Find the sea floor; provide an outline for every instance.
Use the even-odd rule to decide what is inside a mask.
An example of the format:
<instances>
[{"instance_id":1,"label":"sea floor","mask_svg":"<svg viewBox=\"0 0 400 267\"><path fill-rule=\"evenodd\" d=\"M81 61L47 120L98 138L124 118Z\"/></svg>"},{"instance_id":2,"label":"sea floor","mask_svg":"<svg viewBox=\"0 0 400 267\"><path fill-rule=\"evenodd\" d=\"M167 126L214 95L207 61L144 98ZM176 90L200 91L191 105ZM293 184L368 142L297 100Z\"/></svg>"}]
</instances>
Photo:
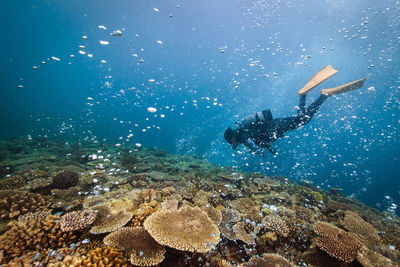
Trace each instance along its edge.
<instances>
[{"instance_id":1,"label":"sea floor","mask_svg":"<svg viewBox=\"0 0 400 267\"><path fill-rule=\"evenodd\" d=\"M242 173L232 168L217 166L199 157L173 155L161 150L99 143L66 143L65 141L36 137L31 140L21 139L0 142L0 266L221 266L398 266L400 262L400 219L392 214L380 212L344 195L337 188L327 192L305 181L300 185L283 176L268 176L258 173Z\"/></svg>"}]
</instances>

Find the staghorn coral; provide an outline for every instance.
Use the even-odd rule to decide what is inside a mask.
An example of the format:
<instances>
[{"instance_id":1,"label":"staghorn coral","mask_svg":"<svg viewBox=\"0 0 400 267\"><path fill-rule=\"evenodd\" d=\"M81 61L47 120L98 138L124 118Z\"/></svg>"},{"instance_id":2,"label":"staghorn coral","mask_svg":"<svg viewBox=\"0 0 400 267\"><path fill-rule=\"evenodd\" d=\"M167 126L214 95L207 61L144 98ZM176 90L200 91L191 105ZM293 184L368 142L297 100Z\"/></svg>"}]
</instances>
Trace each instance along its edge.
<instances>
[{"instance_id":1,"label":"staghorn coral","mask_svg":"<svg viewBox=\"0 0 400 267\"><path fill-rule=\"evenodd\" d=\"M164 259L165 250L163 246L156 242L143 228L139 227L123 227L108 235L104 238L104 242L107 246L111 246L121 250L125 252L130 258L131 263L138 266L152 266L161 263Z\"/></svg>"},{"instance_id":2,"label":"staghorn coral","mask_svg":"<svg viewBox=\"0 0 400 267\"><path fill-rule=\"evenodd\" d=\"M266 228L274 232L283 237L287 237L289 234L290 230L288 226L285 221L280 218L280 216L276 215L267 215L269 216L265 216L262 221L262 225Z\"/></svg>"},{"instance_id":3,"label":"staghorn coral","mask_svg":"<svg viewBox=\"0 0 400 267\"><path fill-rule=\"evenodd\" d=\"M349 263L353 261L356 257L358 252L362 245L361 242L350 234L344 231L337 227L325 222L317 222L314 226L314 231L319 235L316 241L318 247L322 250L326 252L331 256L345 262Z\"/></svg>"},{"instance_id":4,"label":"staghorn coral","mask_svg":"<svg viewBox=\"0 0 400 267\"><path fill-rule=\"evenodd\" d=\"M67 189L69 188L77 185L79 181L79 175L77 172L68 170L66 170L64 171L59 173L53 177L53 181L51 185L53 188L58 189Z\"/></svg>"},{"instance_id":5,"label":"staghorn coral","mask_svg":"<svg viewBox=\"0 0 400 267\"><path fill-rule=\"evenodd\" d=\"M292 267L293 265L286 259L280 255L271 253L267 253L262 256L263 257L256 256L250 257L252 258L248 262L243 265L246 267Z\"/></svg>"},{"instance_id":6,"label":"staghorn coral","mask_svg":"<svg viewBox=\"0 0 400 267\"><path fill-rule=\"evenodd\" d=\"M0 237L0 250L4 250L6 259L11 259L22 255L30 251L36 251L42 249L46 249L50 248L54 249L63 247L75 242L78 238L74 232L62 232L60 229L59 218L61 217L55 215L51 215L43 218L30 219L26 221L17 221L11 228Z\"/></svg>"},{"instance_id":7,"label":"staghorn coral","mask_svg":"<svg viewBox=\"0 0 400 267\"><path fill-rule=\"evenodd\" d=\"M8 190L0 190L0 218L3 219L14 218L20 215L25 214L29 212L34 212L40 209L46 208L50 203L43 196L39 194L20 191Z\"/></svg>"},{"instance_id":8,"label":"staghorn coral","mask_svg":"<svg viewBox=\"0 0 400 267\"><path fill-rule=\"evenodd\" d=\"M176 211L171 211L161 210L154 213L147 218L144 223L144 227L157 242L163 245L166 245L179 250L197 252L207 252L218 244L220 233L217 227L210 219L204 211L197 207L185 206Z\"/></svg>"},{"instance_id":9,"label":"staghorn coral","mask_svg":"<svg viewBox=\"0 0 400 267\"><path fill-rule=\"evenodd\" d=\"M92 210L85 210L83 211L75 211L68 213L64 215L60 218L60 223L61 231L65 232L74 231L79 231L84 229L90 225L95 221L97 213Z\"/></svg>"},{"instance_id":10,"label":"staghorn coral","mask_svg":"<svg viewBox=\"0 0 400 267\"><path fill-rule=\"evenodd\" d=\"M380 244L380 238L377 233L377 231L372 225L364 221L359 215L354 212L350 211L346 211L344 219L340 223L344 228L350 232L355 234L360 241L368 247L377 246Z\"/></svg>"},{"instance_id":11,"label":"staghorn coral","mask_svg":"<svg viewBox=\"0 0 400 267\"><path fill-rule=\"evenodd\" d=\"M63 261L64 266L82 267L91 266L115 267L128 267L123 256L122 252L119 251L111 247L99 247L89 251L86 255L81 257L75 256L67 256Z\"/></svg>"},{"instance_id":12,"label":"staghorn coral","mask_svg":"<svg viewBox=\"0 0 400 267\"><path fill-rule=\"evenodd\" d=\"M90 233L99 234L111 232L116 230L122 227L130 221L133 215L132 213L122 210L115 212L111 208L110 204L106 203L108 204L103 204L96 206L92 208L97 214L96 220L93 222L91 230L90 228Z\"/></svg>"}]
</instances>

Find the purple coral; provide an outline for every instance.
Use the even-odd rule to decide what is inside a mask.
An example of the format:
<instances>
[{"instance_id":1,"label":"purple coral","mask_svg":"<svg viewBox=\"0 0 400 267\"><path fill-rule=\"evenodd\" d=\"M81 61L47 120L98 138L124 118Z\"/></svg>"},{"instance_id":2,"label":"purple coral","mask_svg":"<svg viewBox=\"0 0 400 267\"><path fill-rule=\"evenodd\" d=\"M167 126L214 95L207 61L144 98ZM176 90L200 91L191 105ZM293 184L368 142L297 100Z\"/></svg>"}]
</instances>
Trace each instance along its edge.
<instances>
[{"instance_id":1,"label":"purple coral","mask_svg":"<svg viewBox=\"0 0 400 267\"><path fill-rule=\"evenodd\" d=\"M53 177L53 181L52 186L53 188L62 189L66 189L70 187L75 186L78 184L79 180L79 176L77 172L73 171L66 170L57 174L57 175Z\"/></svg>"}]
</instances>

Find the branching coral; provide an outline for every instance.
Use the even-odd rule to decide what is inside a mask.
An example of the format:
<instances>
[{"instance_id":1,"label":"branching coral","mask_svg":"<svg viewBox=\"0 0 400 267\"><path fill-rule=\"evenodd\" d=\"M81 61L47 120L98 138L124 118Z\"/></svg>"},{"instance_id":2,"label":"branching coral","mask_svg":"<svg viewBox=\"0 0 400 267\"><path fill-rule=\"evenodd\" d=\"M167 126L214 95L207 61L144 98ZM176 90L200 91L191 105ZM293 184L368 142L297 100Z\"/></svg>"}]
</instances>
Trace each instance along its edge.
<instances>
[{"instance_id":1,"label":"branching coral","mask_svg":"<svg viewBox=\"0 0 400 267\"><path fill-rule=\"evenodd\" d=\"M19 191L9 190L0 190L0 219L7 218L14 218L20 215L25 214L29 212L34 212L40 209L46 208L50 203L44 197L39 194Z\"/></svg>"},{"instance_id":2,"label":"branching coral","mask_svg":"<svg viewBox=\"0 0 400 267\"><path fill-rule=\"evenodd\" d=\"M133 212L133 217L131 223L130 221L130 226L142 226L145 219L152 214L157 211L160 207L160 206L157 201L152 201L149 203L144 203L140 205L140 207Z\"/></svg>"},{"instance_id":3,"label":"branching coral","mask_svg":"<svg viewBox=\"0 0 400 267\"><path fill-rule=\"evenodd\" d=\"M262 225L269 230L270 230L274 232L283 237L287 237L290 231L289 227L288 226L285 221L281 219L278 215L267 215L269 216L265 216L262 221Z\"/></svg>"},{"instance_id":4,"label":"branching coral","mask_svg":"<svg viewBox=\"0 0 400 267\"><path fill-rule=\"evenodd\" d=\"M51 215L43 219L43 218L30 219L26 221L18 221L6 232L0 237L0 250L4 250L7 259L11 259L15 257L18 257L25 253L42 249L54 248L60 248L76 241L78 236L73 232L62 232L60 229L59 216Z\"/></svg>"},{"instance_id":5,"label":"branching coral","mask_svg":"<svg viewBox=\"0 0 400 267\"><path fill-rule=\"evenodd\" d=\"M111 247L100 247L89 251L85 256L80 257L74 256L76 257L70 256L65 258L63 262L65 264L62 266L84 267L89 266L117 267L126 267L127 265L123 256L122 252L119 251Z\"/></svg>"},{"instance_id":6,"label":"branching coral","mask_svg":"<svg viewBox=\"0 0 400 267\"><path fill-rule=\"evenodd\" d=\"M51 190L51 194L54 196L53 200L51 204L51 208L57 209L70 210L76 208L82 204L82 202L80 192L81 189L77 186L76 186L65 189L55 189Z\"/></svg>"},{"instance_id":7,"label":"branching coral","mask_svg":"<svg viewBox=\"0 0 400 267\"><path fill-rule=\"evenodd\" d=\"M0 188L3 190L14 190L19 189L25 186L26 185L26 181L20 176L16 175L15 176L11 176L0 180Z\"/></svg>"},{"instance_id":8,"label":"branching coral","mask_svg":"<svg viewBox=\"0 0 400 267\"><path fill-rule=\"evenodd\" d=\"M144 227L157 242L163 245L166 245L179 250L197 252L207 252L218 244L220 233L217 227L210 219L204 211L197 207L196 208L185 206L176 211L171 211L161 210L154 213L147 218L144 223Z\"/></svg>"},{"instance_id":9,"label":"branching coral","mask_svg":"<svg viewBox=\"0 0 400 267\"><path fill-rule=\"evenodd\" d=\"M314 230L318 235L317 242L317 246L322 250L326 252L331 256L348 263L352 262L356 257L358 252L362 245L360 241L349 233L346 232L337 227L325 222L319 222L314 225Z\"/></svg>"},{"instance_id":10,"label":"branching coral","mask_svg":"<svg viewBox=\"0 0 400 267\"><path fill-rule=\"evenodd\" d=\"M64 215L60 218L60 225L61 229L63 232L84 230L82 229L84 229L90 225L95 221L97 213L92 210L86 210L82 211L75 211L68 213Z\"/></svg>"},{"instance_id":11,"label":"branching coral","mask_svg":"<svg viewBox=\"0 0 400 267\"><path fill-rule=\"evenodd\" d=\"M137 227L124 227L108 235L104 238L104 242L107 246L111 246L119 249L125 252L130 258L131 263L138 266L152 266L161 263L164 259L165 250L163 246L156 242L143 228Z\"/></svg>"},{"instance_id":12,"label":"branching coral","mask_svg":"<svg viewBox=\"0 0 400 267\"><path fill-rule=\"evenodd\" d=\"M111 232L116 230L122 227L130 221L133 215L132 213L122 210L115 212L111 208L110 204L102 204L92 208L97 214L96 220L94 222L90 232L94 234L99 234Z\"/></svg>"}]
</instances>

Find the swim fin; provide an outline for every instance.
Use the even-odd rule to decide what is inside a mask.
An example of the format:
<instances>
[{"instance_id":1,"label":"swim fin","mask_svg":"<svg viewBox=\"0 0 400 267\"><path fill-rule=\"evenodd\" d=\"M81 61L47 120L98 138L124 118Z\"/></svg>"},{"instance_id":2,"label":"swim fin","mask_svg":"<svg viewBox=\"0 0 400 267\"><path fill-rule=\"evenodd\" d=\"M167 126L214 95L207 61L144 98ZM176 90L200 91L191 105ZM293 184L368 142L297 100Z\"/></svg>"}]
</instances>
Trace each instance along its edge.
<instances>
[{"instance_id":1,"label":"swim fin","mask_svg":"<svg viewBox=\"0 0 400 267\"><path fill-rule=\"evenodd\" d=\"M299 95L305 95L315 87L323 82L327 79L334 75L334 74L339 72L330 65L328 65L322 69L315 74L298 92Z\"/></svg>"},{"instance_id":2,"label":"swim fin","mask_svg":"<svg viewBox=\"0 0 400 267\"><path fill-rule=\"evenodd\" d=\"M327 95L329 96L338 94L353 90L357 89L363 86L366 79L367 78L363 78L363 79L358 80L333 88L327 89L323 89L321 90L321 94Z\"/></svg>"}]
</instances>

